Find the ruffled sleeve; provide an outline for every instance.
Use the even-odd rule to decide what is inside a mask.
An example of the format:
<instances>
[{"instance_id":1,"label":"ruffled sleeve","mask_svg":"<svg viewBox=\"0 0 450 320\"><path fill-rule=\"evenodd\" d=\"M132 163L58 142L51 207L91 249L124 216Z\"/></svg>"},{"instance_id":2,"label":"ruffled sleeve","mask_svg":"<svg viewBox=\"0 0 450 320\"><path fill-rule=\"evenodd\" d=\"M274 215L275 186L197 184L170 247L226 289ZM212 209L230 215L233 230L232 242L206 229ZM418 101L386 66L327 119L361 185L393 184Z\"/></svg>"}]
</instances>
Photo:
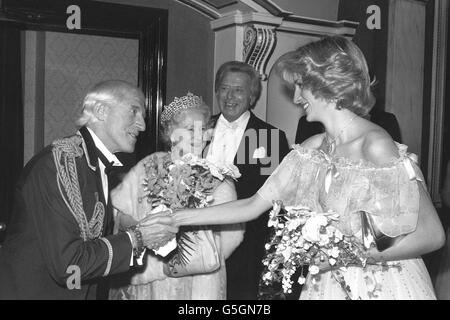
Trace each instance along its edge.
<instances>
[{"instance_id":1,"label":"ruffled sleeve","mask_svg":"<svg viewBox=\"0 0 450 320\"><path fill-rule=\"evenodd\" d=\"M338 228L346 235L355 235L361 230L361 220L358 211L365 211L370 214L377 229L387 236L394 237L414 231L418 222L419 199L419 190L418 181L423 181L423 176L414 160L414 155L406 153L406 146L399 145L400 158L396 159L384 166L378 166L362 161L353 161L345 158L331 157L318 150L310 150L296 145L257 193L269 203L280 199L285 206L300 206L307 207L314 211L321 212L333 211L339 214Z\"/></svg>"},{"instance_id":2,"label":"ruffled sleeve","mask_svg":"<svg viewBox=\"0 0 450 320\"><path fill-rule=\"evenodd\" d=\"M383 166L378 166L368 163L355 163L341 158L336 160L336 165L340 174L338 178L333 182L327 202L330 207L340 214L339 225L341 231L348 235L355 235L361 228L361 221L358 212L363 211L369 213L377 230L390 237L395 237L413 232L417 225L419 209L419 187L418 182L423 181L423 176L415 162L417 158L412 154L406 153L406 146L398 145L400 157Z\"/></svg>"},{"instance_id":3,"label":"ruffled sleeve","mask_svg":"<svg viewBox=\"0 0 450 320\"><path fill-rule=\"evenodd\" d=\"M259 189L258 193L262 198L271 203L277 200L281 200L285 206L305 206L311 208L311 210L320 211L322 210L318 200L318 192L322 185L322 181L325 165L318 151L306 149L296 145L293 150L287 155L277 168L267 180L263 186Z\"/></svg>"},{"instance_id":4,"label":"ruffled sleeve","mask_svg":"<svg viewBox=\"0 0 450 320\"><path fill-rule=\"evenodd\" d=\"M362 209L370 213L377 228L384 234L391 237L395 237L413 232L417 225L420 199L418 181L423 181L423 176L420 170L412 158L410 154L405 154L392 168L375 170L371 173L370 181L369 196L365 202L363 198Z\"/></svg>"}]
</instances>

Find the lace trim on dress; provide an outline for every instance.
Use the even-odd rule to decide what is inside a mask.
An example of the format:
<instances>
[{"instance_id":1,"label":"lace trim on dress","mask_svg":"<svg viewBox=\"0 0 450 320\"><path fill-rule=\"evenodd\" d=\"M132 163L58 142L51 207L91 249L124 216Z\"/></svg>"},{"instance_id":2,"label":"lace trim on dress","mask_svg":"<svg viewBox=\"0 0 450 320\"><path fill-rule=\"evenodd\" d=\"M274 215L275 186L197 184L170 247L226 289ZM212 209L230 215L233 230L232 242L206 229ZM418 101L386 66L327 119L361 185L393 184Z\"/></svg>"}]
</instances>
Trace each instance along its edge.
<instances>
[{"instance_id":1,"label":"lace trim on dress","mask_svg":"<svg viewBox=\"0 0 450 320\"><path fill-rule=\"evenodd\" d=\"M400 157L381 167L366 161L356 161L343 157L329 155L322 150L309 149L296 145L258 192L260 196L268 201L281 200L285 205L294 206L305 206L317 212L335 211L341 216L337 226L345 235L354 235L360 231L361 227L360 215L356 213L361 210L368 212L372 217L377 228L387 236L394 237L414 231L417 223L419 204L419 193L417 180L423 180L420 170L414 162L414 157L406 152L406 146L398 144Z\"/></svg>"}]
</instances>

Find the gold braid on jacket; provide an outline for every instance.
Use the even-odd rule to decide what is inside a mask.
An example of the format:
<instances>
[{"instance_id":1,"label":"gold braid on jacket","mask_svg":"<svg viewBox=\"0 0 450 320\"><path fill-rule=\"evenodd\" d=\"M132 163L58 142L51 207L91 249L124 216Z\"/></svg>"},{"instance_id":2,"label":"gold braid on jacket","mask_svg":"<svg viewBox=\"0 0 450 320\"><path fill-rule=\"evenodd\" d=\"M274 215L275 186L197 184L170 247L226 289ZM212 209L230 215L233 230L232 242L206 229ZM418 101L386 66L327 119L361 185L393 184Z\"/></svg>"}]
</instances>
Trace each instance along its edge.
<instances>
[{"instance_id":1,"label":"gold braid on jacket","mask_svg":"<svg viewBox=\"0 0 450 320\"><path fill-rule=\"evenodd\" d=\"M56 140L52 144L52 152L57 174L57 184L62 198L75 219L80 229L80 237L85 241L101 237L105 212L104 204L98 200L98 193L96 193L96 202L91 220L88 223L84 208L78 178L76 162L76 158L83 156L83 147L82 149L83 139L79 134L73 136Z\"/></svg>"}]
</instances>

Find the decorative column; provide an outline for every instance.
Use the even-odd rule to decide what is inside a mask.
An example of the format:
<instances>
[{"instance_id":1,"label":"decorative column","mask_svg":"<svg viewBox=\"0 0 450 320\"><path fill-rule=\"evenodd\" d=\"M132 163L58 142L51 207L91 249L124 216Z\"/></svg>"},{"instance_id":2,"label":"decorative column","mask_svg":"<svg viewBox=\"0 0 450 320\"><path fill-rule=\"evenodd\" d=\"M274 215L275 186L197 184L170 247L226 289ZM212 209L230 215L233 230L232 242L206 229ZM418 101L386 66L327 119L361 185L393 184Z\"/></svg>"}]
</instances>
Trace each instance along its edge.
<instances>
[{"instance_id":1,"label":"decorative column","mask_svg":"<svg viewBox=\"0 0 450 320\"><path fill-rule=\"evenodd\" d=\"M276 34L274 28L262 25L251 24L246 26L244 32L244 40L243 61L253 66L260 74L262 81L266 81L268 77L266 70L267 62L275 47L276 43Z\"/></svg>"}]
</instances>

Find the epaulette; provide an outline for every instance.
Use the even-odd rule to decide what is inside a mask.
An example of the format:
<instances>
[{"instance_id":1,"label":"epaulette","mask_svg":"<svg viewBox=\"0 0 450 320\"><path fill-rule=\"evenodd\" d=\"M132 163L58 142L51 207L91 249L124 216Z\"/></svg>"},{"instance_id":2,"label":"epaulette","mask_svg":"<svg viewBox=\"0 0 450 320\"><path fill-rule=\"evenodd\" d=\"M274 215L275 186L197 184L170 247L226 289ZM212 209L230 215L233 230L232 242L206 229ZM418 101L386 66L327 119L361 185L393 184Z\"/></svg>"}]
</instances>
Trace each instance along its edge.
<instances>
[{"instance_id":1,"label":"epaulette","mask_svg":"<svg viewBox=\"0 0 450 320\"><path fill-rule=\"evenodd\" d=\"M57 149L56 153L60 154L64 154L64 156L73 157L81 157L83 154L83 150L82 146L83 140L81 136L77 134L76 134L69 137L61 138L63 139L58 139L52 142L53 150Z\"/></svg>"}]
</instances>

